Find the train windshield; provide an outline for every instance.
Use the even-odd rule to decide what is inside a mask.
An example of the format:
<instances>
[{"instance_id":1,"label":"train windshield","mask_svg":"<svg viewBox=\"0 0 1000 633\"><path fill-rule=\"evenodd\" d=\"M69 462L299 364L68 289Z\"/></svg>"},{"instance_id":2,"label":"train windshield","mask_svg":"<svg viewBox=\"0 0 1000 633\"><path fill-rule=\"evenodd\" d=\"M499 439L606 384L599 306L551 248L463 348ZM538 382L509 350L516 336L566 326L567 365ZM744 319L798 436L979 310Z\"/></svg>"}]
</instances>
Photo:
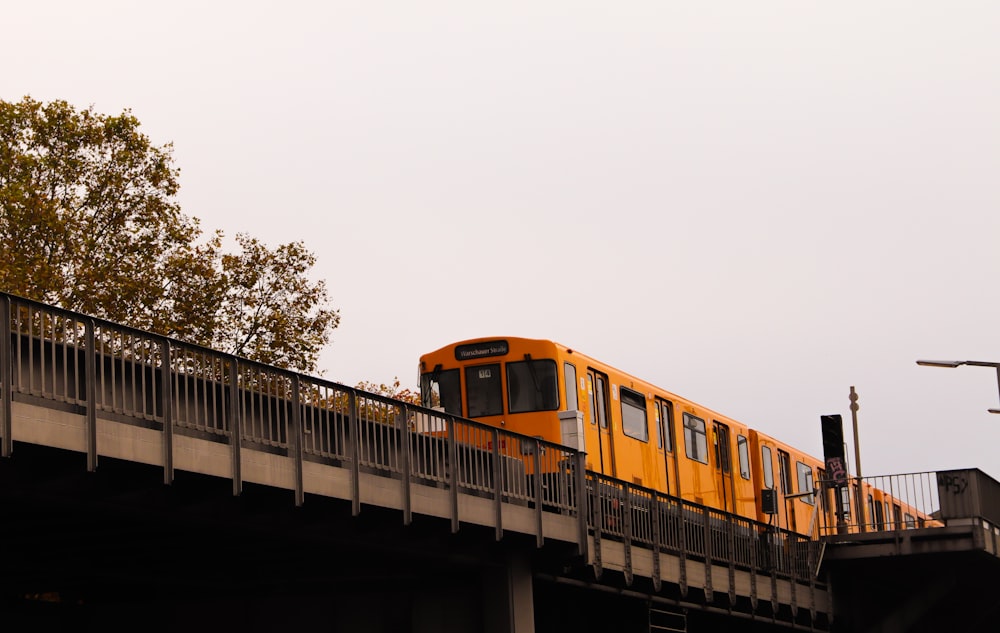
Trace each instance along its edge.
<instances>
[{"instance_id":1,"label":"train windshield","mask_svg":"<svg viewBox=\"0 0 1000 633\"><path fill-rule=\"evenodd\" d=\"M441 410L453 415L462 416L460 378L458 369L445 370L435 369L435 371L423 374L421 378L421 404L426 407Z\"/></svg>"},{"instance_id":2,"label":"train windshield","mask_svg":"<svg viewBox=\"0 0 1000 633\"><path fill-rule=\"evenodd\" d=\"M503 404L500 365L496 364L470 366L465 368L468 416L473 418L503 414Z\"/></svg>"},{"instance_id":3,"label":"train windshield","mask_svg":"<svg viewBox=\"0 0 1000 633\"><path fill-rule=\"evenodd\" d=\"M554 360L534 360L529 358L524 361L508 362L506 367L510 413L521 413L537 411L555 410L559 408L557 366Z\"/></svg>"}]
</instances>

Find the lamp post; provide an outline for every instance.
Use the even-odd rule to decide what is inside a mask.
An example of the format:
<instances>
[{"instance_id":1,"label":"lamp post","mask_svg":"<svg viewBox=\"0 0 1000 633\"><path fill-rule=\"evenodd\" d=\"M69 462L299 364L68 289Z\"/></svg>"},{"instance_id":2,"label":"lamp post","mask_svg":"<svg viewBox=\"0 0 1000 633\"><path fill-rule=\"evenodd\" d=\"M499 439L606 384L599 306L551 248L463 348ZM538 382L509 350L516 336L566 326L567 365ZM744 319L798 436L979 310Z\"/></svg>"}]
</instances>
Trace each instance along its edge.
<instances>
[{"instance_id":1,"label":"lamp post","mask_svg":"<svg viewBox=\"0 0 1000 633\"><path fill-rule=\"evenodd\" d=\"M972 366L992 367L997 371L998 389L1000 389L1000 362L969 361L933 360L917 360L916 363L921 366L951 368L955 368L963 365ZM995 414L1000 414L1000 408L990 408L987 412Z\"/></svg>"}]
</instances>

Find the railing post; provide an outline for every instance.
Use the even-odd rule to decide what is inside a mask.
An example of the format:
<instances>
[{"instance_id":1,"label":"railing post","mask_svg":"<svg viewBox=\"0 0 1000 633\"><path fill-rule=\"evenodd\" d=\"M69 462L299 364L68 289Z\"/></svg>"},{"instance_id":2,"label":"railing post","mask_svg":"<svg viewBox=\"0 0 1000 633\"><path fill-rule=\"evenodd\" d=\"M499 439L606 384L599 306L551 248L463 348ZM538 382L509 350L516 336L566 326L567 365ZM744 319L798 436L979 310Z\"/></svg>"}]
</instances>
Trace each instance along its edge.
<instances>
[{"instance_id":1,"label":"railing post","mask_svg":"<svg viewBox=\"0 0 1000 633\"><path fill-rule=\"evenodd\" d=\"M295 507L301 507L304 503L303 444L303 437L300 390L300 382L298 374L293 374L292 379L292 424L294 435L293 453L295 482Z\"/></svg>"},{"instance_id":2,"label":"railing post","mask_svg":"<svg viewBox=\"0 0 1000 633\"><path fill-rule=\"evenodd\" d=\"M166 486L172 484L174 475L173 462L173 397L170 344L168 339L162 339L161 344L161 395L161 399L163 415L163 430L162 434L163 450L163 462L164 466L163 481Z\"/></svg>"},{"instance_id":3,"label":"railing post","mask_svg":"<svg viewBox=\"0 0 1000 633\"><path fill-rule=\"evenodd\" d=\"M661 587L661 566L660 555L661 547L660 524L660 504L658 498L660 493L653 491L650 498L651 505L650 512L651 521L653 566L652 579L654 590L659 593Z\"/></svg>"},{"instance_id":4,"label":"railing post","mask_svg":"<svg viewBox=\"0 0 1000 633\"><path fill-rule=\"evenodd\" d=\"M581 451L575 453L575 460L574 469L575 479L577 514L579 528L578 541L579 551L585 565L589 563L588 530L589 504L589 494L587 489L586 466L586 454Z\"/></svg>"},{"instance_id":5,"label":"railing post","mask_svg":"<svg viewBox=\"0 0 1000 633\"><path fill-rule=\"evenodd\" d=\"M494 487L495 531L495 540L500 541L503 536L502 511L503 489L504 491L502 470L501 455L499 448L500 440L499 429L493 427L492 432L492 472Z\"/></svg>"},{"instance_id":6,"label":"railing post","mask_svg":"<svg viewBox=\"0 0 1000 633\"><path fill-rule=\"evenodd\" d=\"M603 526L603 492L604 486L601 474L595 474L593 481L594 481L593 505L594 511L594 559L593 563L596 579L600 579L603 570L601 541Z\"/></svg>"},{"instance_id":7,"label":"railing post","mask_svg":"<svg viewBox=\"0 0 1000 633\"><path fill-rule=\"evenodd\" d=\"M678 554L679 576L679 588L682 597L686 597L688 593L688 586L686 570L687 550L687 519L685 515L685 502L678 497L676 504L679 516L679 550Z\"/></svg>"},{"instance_id":8,"label":"railing post","mask_svg":"<svg viewBox=\"0 0 1000 633\"><path fill-rule=\"evenodd\" d=\"M237 357L233 356L230 360L229 376L230 380L230 390L229 427L230 433L232 456L233 496L239 496L242 492L241 454L242 432L241 407L241 399L239 387L239 369Z\"/></svg>"},{"instance_id":9,"label":"railing post","mask_svg":"<svg viewBox=\"0 0 1000 633\"><path fill-rule=\"evenodd\" d=\"M403 524L407 526L412 524L411 489L411 440L408 408L404 403L401 407L401 417L398 421L400 428L400 436L402 444L400 448L401 466L401 479L403 502Z\"/></svg>"},{"instance_id":10,"label":"railing post","mask_svg":"<svg viewBox=\"0 0 1000 633\"><path fill-rule=\"evenodd\" d=\"M700 507L703 519L704 537L704 557L705 580L704 584L705 598L706 602L711 603L714 601L714 592L712 575L713 559L713 555L710 510L706 507Z\"/></svg>"},{"instance_id":11,"label":"railing post","mask_svg":"<svg viewBox=\"0 0 1000 633\"><path fill-rule=\"evenodd\" d=\"M13 382L11 340L11 300L9 296L3 294L1 307L2 313L2 321L0 321L0 389L2 389L2 402L0 410L0 433L2 437L0 441L0 457L10 457L12 453L12 388Z\"/></svg>"},{"instance_id":12,"label":"railing post","mask_svg":"<svg viewBox=\"0 0 1000 633\"><path fill-rule=\"evenodd\" d=\"M534 493L536 504L535 508L536 526L536 546L540 548L544 545L543 526L543 493L541 467L541 459L540 455L542 448L540 442L537 438L533 438L534 448L533 460L534 474Z\"/></svg>"},{"instance_id":13,"label":"railing post","mask_svg":"<svg viewBox=\"0 0 1000 633\"><path fill-rule=\"evenodd\" d=\"M631 485L628 482L622 481L622 488L623 498L620 507L622 513L624 561L624 577L627 586L631 586L633 581L632 549Z\"/></svg>"},{"instance_id":14,"label":"railing post","mask_svg":"<svg viewBox=\"0 0 1000 633\"><path fill-rule=\"evenodd\" d=\"M447 424L447 448L448 464L447 471L450 488L449 492L451 509L451 529L452 533L457 533L459 529L458 490L459 486L459 467L457 461L456 432L455 426L456 424L454 417L449 417Z\"/></svg>"},{"instance_id":15,"label":"railing post","mask_svg":"<svg viewBox=\"0 0 1000 633\"><path fill-rule=\"evenodd\" d=\"M361 427L358 410L357 393L352 390L348 392L350 423L350 446L352 489L352 516L358 516L361 510L360 495L360 453Z\"/></svg>"},{"instance_id":16,"label":"railing post","mask_svg":"<svg viewBox=\"0 0 1000 633\"><path fill-rule=\"evenodd\" d=\"M96 420L97 394L96 337L95 333L96 325L94 319L87 319L85 326L85 338L87 350L85 370L87 406L86 410L87 422L87 469L90 473L97 469L97 435Z\"/></svg>"}]
</instances>

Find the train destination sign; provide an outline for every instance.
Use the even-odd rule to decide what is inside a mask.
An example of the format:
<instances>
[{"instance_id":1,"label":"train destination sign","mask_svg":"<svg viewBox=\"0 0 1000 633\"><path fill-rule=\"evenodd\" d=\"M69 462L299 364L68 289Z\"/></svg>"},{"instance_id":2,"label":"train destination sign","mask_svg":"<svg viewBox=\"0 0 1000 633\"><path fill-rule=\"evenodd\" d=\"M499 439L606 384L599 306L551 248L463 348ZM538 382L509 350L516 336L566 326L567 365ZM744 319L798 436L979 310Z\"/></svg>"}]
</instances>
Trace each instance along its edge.
<instances>
[{"instance_id":1,"label":"train destination sign","mask_svg":"<svg viewBox=\"0 0 1000 633\"><path fill-rule=\"evenodd\" d=\"M455 356L457 360L466 360L496 356L502 356L508 354L509 350L509 346L507 340L495 340L456 346L455 351Z\"/></svg>"}]
</instances>

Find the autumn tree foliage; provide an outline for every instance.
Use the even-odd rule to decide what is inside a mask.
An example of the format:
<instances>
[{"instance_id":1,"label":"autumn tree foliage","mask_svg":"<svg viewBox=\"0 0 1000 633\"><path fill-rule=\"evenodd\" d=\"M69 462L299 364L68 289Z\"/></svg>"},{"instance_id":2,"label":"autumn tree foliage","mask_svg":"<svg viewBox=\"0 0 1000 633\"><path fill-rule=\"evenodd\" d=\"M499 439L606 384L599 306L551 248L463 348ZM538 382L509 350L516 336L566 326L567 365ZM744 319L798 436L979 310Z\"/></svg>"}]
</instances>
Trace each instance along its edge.
<instances>
[{"instance_id":1,"label":"autumn tree foliage","mask_svg":"<svg viewBox=\"0 0 1000 633\"><path fill-rule=\"evenodd\" d=\"M236 235L237 253L223 253L221 232L204 236L197 219L183 214L177 201L179 170L173 162L171 145L155 146L140 130L140 122L127 110L118 116L103 115L89 108L80 111L64 101L41 103L27 96L19 102L0 102L0 290L291 369L311 372L340 317L330 306L325 283L308 279L316 258L298 241L272 249L245 233Z\"/></svg>"},{"instance_id":2,"label":"autumn tree foliage","mask_svg":"<svg viewBox=\"0 0 1000 633\"><path fill-rule=\"evenodd\" d=\"M397 376L391 384L379 383L368 381L361 381L355 387L360 390L398 400L415 405L421 405L419 392L409 388L402 387L401 382Z\"/></svg>"}]
</instances>

